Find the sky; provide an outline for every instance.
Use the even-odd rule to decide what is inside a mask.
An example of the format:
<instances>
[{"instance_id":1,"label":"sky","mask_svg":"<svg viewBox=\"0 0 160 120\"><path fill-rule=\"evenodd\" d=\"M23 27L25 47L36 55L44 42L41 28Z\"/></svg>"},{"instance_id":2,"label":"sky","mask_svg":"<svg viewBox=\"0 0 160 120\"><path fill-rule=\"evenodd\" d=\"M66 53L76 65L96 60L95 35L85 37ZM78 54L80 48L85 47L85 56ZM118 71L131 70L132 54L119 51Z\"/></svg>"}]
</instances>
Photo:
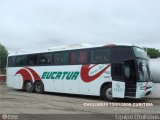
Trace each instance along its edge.
<instances>
[{"instance_id":1,"label":"sky","mask_svg":"<svg viewBox=\"0 0 160 120\"><path fill-rule=\"evenodd\" d=\"M0 43L4 45L8 50L12 50L27 51L41 49L46 49L51 47L67 45L87 43L95 45L100 44L106 45L107 44L124 43L128 43L136 45L142 47L150 47L160 49L160 0L0 0Z\"/></svg>"}]
</instances>

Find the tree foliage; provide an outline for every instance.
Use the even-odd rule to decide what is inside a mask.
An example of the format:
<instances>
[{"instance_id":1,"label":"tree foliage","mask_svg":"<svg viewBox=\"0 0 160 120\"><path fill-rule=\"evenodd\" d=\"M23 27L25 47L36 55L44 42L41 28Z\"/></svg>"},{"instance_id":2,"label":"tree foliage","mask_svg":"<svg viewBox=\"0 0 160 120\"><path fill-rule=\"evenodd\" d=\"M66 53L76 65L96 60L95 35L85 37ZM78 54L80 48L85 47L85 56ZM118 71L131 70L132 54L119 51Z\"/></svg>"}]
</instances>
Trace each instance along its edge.
<instances>
[{"instance_id":1,"label":"tree foliage","mask_svg":"<svg viewBox=\"0 0 160 120\"><path fill-rule=\"evenodd\" d=\"M151 58L156 58L160 57L160 50L158 50L154 48L144 48L147 52L148 56Z\"/></svg>"},{"instance_id":2,"label":"tree foliage","mask_svg":"<svg viewBox=\"0 0 160 120\"><path fill-rule=\"evenodd\" d=\"M6 49L1 43L0 45L0 72L1 70L3 74L4 71L6 66L7 60L8 51Z\"/></svg>"}]
</instances>

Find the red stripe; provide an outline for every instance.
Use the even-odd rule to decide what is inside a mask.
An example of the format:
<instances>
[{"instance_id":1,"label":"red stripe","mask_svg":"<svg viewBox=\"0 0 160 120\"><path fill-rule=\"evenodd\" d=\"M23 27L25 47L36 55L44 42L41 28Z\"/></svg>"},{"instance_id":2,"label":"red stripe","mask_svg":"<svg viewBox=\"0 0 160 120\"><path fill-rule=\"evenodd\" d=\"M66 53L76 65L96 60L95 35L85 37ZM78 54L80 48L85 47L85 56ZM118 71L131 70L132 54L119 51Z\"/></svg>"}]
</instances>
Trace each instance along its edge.
<instances>
[{"instance_id":1,"label":"red stripe","mask_svg":"<svg viewBox=\"0 0 160 120\"><path fill-rule=\"evenodd\" d=\"M34 78L34 80L41 80L40 76L32 69L30 68L25 68L27 69L31 72Z\"/></svg>"},{"instance_id":2,"label":"red stripe","mask_svg":"<svg viewBox=\"0 0 160 120\"><path fill-rule=\"evenodd\" d=\"M22 75L23 79L23 81L27 80L31 80L32 82L32 78L30 74L27 70L23 68L24 69L21 69L18 71L17 72L15 75L19 74Z\"/></svg>"}]
</instances>

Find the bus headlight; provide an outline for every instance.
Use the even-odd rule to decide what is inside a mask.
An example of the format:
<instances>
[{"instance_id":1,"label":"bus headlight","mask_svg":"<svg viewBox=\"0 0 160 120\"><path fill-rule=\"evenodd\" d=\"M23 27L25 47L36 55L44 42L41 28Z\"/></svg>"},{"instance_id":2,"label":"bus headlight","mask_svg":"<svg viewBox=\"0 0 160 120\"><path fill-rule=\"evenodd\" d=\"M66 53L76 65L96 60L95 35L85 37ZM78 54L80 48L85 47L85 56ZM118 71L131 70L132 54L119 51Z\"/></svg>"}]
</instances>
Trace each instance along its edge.
<instances>
[{"instance_id":1,"label":"bus headlight","mask_svg":"<svg viewBox=\"0 0 160 120\"><path fill-rule=\"evenodd\" d=\"M146 90L146 86L142 86L141 88L140 86L140 90Z\"/></svg>"}]
</instances>

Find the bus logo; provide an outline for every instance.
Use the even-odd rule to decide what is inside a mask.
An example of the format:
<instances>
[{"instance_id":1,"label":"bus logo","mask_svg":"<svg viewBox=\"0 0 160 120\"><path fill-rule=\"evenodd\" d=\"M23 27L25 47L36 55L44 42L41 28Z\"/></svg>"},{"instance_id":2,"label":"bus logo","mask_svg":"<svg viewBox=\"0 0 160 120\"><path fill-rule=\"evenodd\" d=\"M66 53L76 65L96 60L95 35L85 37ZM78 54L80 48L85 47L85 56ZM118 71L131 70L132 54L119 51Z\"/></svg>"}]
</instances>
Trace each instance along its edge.
<instances>
[{"instance_id":1,"label":"bus logo","mask_svg":"<svg viewBox=\"0 0 160 120\"><path fill-rule=\"evenodd\" d=\"M81 70L80 74L81 72L81 77L84 82L91 82L98 78L101 74L105 72L107 68L108 69L111 65L110 64L99 70L98 71L97 73L92 76L89 75L90 70L100 64L96 64L90 67L90 65L83 65L81 69Z\"/></svg>"}]
</instances>

